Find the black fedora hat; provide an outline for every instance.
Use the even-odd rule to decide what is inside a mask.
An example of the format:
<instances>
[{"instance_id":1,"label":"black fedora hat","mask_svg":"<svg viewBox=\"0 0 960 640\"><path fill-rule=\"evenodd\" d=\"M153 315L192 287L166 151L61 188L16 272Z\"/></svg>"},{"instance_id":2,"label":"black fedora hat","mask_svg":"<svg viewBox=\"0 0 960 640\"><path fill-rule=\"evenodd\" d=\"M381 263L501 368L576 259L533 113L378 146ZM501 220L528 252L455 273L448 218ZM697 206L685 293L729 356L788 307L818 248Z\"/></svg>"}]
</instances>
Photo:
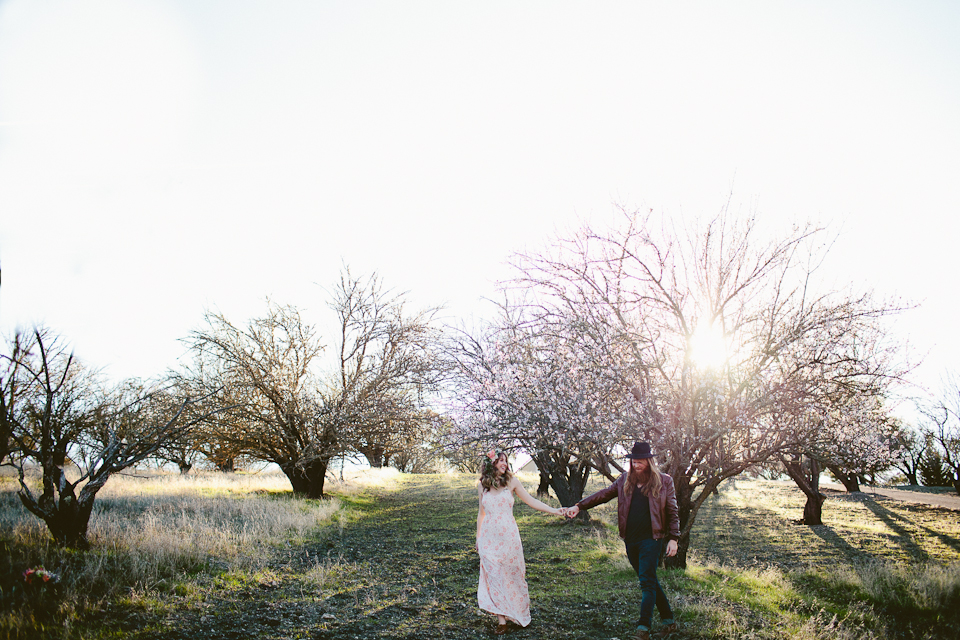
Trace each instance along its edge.
<instances>
[{"instance_id":1,"label":"black fedora hat","mask_svg":"<svg viewBox=\"0 0 960 640\"><path fill-rule=\"evenodd\" d=\"M635 442L631 452L626 455L626 458L631 459L646 459L656 457L651 451L650 443L646 442Z\"/></svg>"}]
</instances>

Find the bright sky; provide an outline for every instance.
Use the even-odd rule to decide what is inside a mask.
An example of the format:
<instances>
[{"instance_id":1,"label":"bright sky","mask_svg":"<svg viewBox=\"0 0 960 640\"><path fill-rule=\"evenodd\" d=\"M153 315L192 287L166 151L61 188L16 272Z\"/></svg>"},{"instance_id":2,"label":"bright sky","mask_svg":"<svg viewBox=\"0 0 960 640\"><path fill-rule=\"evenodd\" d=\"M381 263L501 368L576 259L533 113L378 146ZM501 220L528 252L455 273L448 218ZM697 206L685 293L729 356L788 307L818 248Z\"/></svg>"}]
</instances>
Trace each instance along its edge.
<instances>
[{"instance_id":1,"label":"bright sky","mask_svg":"<svg viewBox=\"0 0 960 640\"><path fill-rule=\"evenodd\" d=\"M931 385L959 359L956 244L960 233L960 3L944 1L752 2L275 2L123 0L75 2L8 0L0 4L0 264L5 275L0 300L0 331L42 321L71 340L78 355L115 376L153 376L176 364L183 338L212 307L239 321L263 312L265 296L301 307L312 320L323 321L325 294L345 262L358 274L375 270L421 304L446 304L450 317L480 315L510 251L539 246L556 230L611 217L614 204L661 209L678 218L716 213L732 191L734 204L775 228L811 218L841 234L830 265L838 280L921 303L894 324L898 334L928 356L916 379Z\"/></svg>"}]
</instances>

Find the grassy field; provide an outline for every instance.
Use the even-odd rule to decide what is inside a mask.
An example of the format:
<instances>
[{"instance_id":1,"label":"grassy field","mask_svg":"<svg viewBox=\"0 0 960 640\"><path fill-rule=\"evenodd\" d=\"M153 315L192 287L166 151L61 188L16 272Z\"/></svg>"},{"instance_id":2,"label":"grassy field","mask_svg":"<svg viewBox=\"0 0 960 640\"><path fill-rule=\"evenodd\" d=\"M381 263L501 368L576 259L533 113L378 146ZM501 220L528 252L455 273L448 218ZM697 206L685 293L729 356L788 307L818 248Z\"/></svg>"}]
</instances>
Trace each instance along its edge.
<instances>
[{"instance_id":1,"label":"grassy field","mask_svg":"<svg viewBox=\"0 0 960 640\"><path fill-rule=\"evenodd\" d=\"M494 619L476 608L478 561L474 548L476 513L475 478L463 475L408 475L387 471L365 473L327 487L336 498L324 501L293 499L282 476L256 475L124 478L107 486L90 529L94 550L81 555L51 547L41 526L15 502L12 482L0 490L0 634L16 638L266 638L355 639L366 638L469 639L490 637ZM790 486L762 481L730 481L705 506L697 521L688 569L659 572L683 627L676 638L955 638L960 627L960 516L955 512L860 495L835 495L824 505L824 526L808 527L793 524L802 514L802 495ZM527 560L533 622L510 637L533 639L630 638L638 612L639 590L613 526L614 504L592 509L593 523L564 522L518 505L515 509ZM40 563L62 575L59 585L32 591L23 589L21 571ZM523 478L531 489L535 478Z\"/></svg>"}]
</instances>

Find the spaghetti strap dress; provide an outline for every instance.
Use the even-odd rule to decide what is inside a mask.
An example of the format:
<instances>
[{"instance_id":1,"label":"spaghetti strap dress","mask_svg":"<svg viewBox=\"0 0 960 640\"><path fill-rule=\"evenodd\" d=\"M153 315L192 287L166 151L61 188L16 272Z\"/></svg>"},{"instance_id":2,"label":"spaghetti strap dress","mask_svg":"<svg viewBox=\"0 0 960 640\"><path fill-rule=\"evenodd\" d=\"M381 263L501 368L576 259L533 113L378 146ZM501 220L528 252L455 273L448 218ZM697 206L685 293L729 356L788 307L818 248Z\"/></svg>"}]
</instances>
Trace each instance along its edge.
<instances>
[{"instance_id":1,"label":"spaghetti strap dress","mask_svg":"<svg viewBox=\"0 0 960 640\"><path fill-rule=\"evenodd\" d=\"M477 546L480 559L480 571L478 589L478 604L482 610L501 615L526 628L531 619L528 587L525 577L525 563L519 531L513 515L514 496L511 490L502 489L497 491L483 491L481 499L485 514L479 532Z\"/></svg>"}]
</instances>

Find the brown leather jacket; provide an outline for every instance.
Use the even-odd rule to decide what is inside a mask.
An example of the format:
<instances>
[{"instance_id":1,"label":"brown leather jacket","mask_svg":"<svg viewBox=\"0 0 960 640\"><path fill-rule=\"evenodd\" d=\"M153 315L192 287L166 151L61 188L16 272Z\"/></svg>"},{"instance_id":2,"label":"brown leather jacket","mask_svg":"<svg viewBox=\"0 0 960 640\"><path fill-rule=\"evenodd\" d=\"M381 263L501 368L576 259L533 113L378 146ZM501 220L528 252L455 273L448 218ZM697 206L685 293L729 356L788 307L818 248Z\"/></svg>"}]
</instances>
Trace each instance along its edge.
<instances>
[{"instance_id":1,"label":"brown leather jacket","mask_svg":"<svg viewBox=\"0 0 960 640\"><path fill-rule=\"evenodd\" d=\"M668 474L660 473L663 486L658 497L649 499L652 530L654 539L678 540L680 536L679 525L679 517L674 484L672 478ZM630 508L630 502L624 491L625 481L628 474L624 473L611 485L583 499L575 505L582 510L608 502L617 496L618 502L618 522L619 534L621 538L625 537L627 521Z\"/></svg>"}]
</instances>

